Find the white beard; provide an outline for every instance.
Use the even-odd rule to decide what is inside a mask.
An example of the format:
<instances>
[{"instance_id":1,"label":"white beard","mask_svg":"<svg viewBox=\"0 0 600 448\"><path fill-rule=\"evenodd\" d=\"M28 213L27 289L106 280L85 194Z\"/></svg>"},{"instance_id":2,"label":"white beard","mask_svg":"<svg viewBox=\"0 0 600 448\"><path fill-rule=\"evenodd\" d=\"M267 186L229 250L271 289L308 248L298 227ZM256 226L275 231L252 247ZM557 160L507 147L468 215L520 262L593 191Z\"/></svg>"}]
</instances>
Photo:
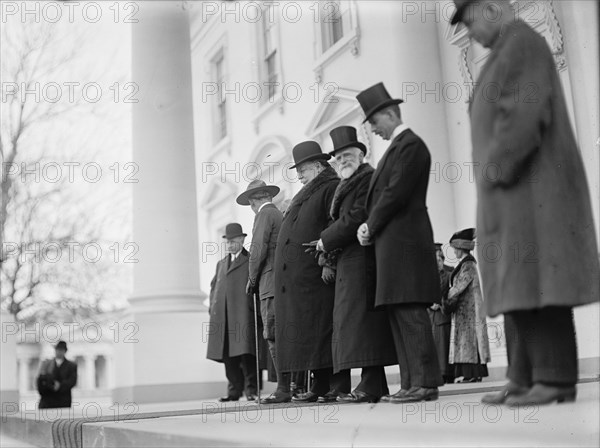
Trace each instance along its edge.
<instances>
[{"instance_id":1,"label":"white beard","mask_svg":"<svg viewBox=\"0 0 600 448\"><path fill-rule=\"evenodd\" d=\"M354 166L349 166L345 167L340 170L340 175L343 179L347 179L353 175L357 169L358 165Z\"/></svg>"}]
</instances>

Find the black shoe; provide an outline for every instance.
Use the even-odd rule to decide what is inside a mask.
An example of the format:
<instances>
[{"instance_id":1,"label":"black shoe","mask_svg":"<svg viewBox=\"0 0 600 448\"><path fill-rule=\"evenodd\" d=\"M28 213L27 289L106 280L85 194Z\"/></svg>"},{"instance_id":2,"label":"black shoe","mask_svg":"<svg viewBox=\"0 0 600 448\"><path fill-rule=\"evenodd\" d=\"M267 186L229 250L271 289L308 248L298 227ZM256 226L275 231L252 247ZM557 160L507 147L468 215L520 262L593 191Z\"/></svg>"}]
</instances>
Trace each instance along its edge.
<instances>
[{"instance_id":1,"label":"black shoe","mask_svg":"<svg viewBox=\"0 0 600 448\"><path fill-rule=\"evenodd\" d=\"M337 397L337 402L346 403L377 403L379 400L379 398L375 396L359 390L355 390L349 394L343 394Z\"/></svg>"},{"instance_id":2,"label":"black shoe","mask_svg":"<svg viewBox=\"0 0 600 448\"><path fill-rule=\"evenodd\" d=\"M218 399L219 402L239 401L239 397L227 396L223 396Z\"/></svg>"},{"instance_id":3,"label":"black shoe","mask_svg":"<svg viewBox=\"0 0 600 448\"><path fill-rule=\"evenodd\" d=\"M318 394L314 393L310 391L306 393L292 398L293 403L294 402L317 402L318 398L319 398Z\"/></svg>"},{"instance_id":4,"label":"black shoe","mask_svg":"<svg viewBox=\"0 0 600 448\"><path fill-rule=\"evenodd\" d=\"M337 398L340 395L336 392L334 391L330 391L325 394L326 395L320 396L318 397L317 402L322 403L336 402Z\"/></svg>"},{"instance_id":5,"label":"black shoe","mask_svg":"<svg viewBox=\"0 0 600 448\"><path fill-rule=\"evenodd\" d=\"M504 404L507 399L512 396L520 396L525 395L529 392L530 388L523 386L521 386L511 381L510 381L499 391L495 392L484 395L481 399L482 403L491 404Z\"/></svg>"},{"instance_id":6,"label":"black shoe","mask_svg":"<svg viewBox=\"0 0 600 448\"><path fill-rule=\"evenodd\" d=\"M390 403L407 403L425 401L433 401L438 399L439 395L439 391L437 387L433 388L416 387L410 389L408 393L403 397L395 399L394 398L390 399Z\"/></svg>"},{"instance_id":7,"label":"black shoe","mask_svg":"<svg viewBox=\"0 0 600 448\"><path fill-rule=\"evenodd\" d=\"M291 401L292 397L290 393L283 392L279 391L275 391L274 393L264 399L261 400L261 402L267 404L271 404L286 403Z\"/></svg>"},{"instance_id":8,"label":"black shoe","mask_svg":"<svg viewBox=\"0 0 600 448\"><path fill-rule=\"evenodd\" d=\"M397 393L393 394L385 395L381 397L381 401L384 402L391 402L394 400L404 397L410 391L407 389L400 389Z\"/></svg>"}]
</instances>

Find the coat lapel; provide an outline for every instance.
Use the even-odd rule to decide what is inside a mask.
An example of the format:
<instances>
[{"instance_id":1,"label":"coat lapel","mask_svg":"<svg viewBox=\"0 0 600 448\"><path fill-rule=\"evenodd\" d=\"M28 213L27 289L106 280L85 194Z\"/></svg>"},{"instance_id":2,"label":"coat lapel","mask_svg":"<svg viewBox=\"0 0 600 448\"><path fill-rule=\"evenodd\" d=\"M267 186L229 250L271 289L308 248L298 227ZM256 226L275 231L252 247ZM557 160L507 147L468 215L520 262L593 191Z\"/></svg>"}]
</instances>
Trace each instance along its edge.
<instances>
[{"instance_id":1,"label":"coat lapel","mask_svg":"<svg viewBox=\"0 0 600 448\"><path fill-rule=\"evenodd\" d=\"M227 273L229 273L233 271L247 262L248 256L247 257L247 252L244 248L241 253L239 255L232 263L227 271Z\"/></svg>"},{"instance_id":2,"label":"coat lapel","mask_svg":"<svg viewBox=\"0 0 600 448\"><path fill-rule=\"evenodd\" d=\"M367 195L366 203L368 204L372 195L372 191L378 177L384 169L387 159L396 145L400 140L410 129L406 129L397 136L392 141L388 147L382 158L379 162L375 171L372 176Z\"/></svg>"}]
</instances>

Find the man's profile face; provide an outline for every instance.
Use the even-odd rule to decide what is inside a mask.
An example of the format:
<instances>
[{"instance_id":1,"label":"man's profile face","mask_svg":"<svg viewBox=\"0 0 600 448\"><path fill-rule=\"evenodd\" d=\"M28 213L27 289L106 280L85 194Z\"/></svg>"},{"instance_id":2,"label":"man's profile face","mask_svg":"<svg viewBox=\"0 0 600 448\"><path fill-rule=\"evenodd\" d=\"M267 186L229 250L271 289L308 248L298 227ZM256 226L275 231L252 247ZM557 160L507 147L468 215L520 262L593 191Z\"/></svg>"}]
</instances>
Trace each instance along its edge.
<instances>
[{"instance_id":1,"label":"man's profile face","mask_svg":"<svg viewBox=\"0 0 600 448\"><path fill-rule=\"evenodd\" d=\"M335 158L338 164L339 170L341 177L345 179L350 177L356 170L362 162L362 151L358 148L354 147L350 147L343 150L339 151L335 154Z\"/></svg>"},{"instance_id":2,"label":"man's profile face","mask_svg":"<svg viewBox=\"0 0 600 448\"><path fill-rule=\"evenodd\" d=\"M389 140L391 136L394 129L396 128L397 124L396 120L393 119L392 113L388 110L384 110L374 114L369 120L371 127L372 132L380 137L385 140Z\"/></svg>"},{"instance_id":3,"label":"man's profile face","mask_svg":"<svg viewBox=\"0 0 600 448\"><path fill-rule=\"evenodd\" d=\"M299 165L296 169L298 178L303 185L307 184L315 178L318 174L318 162L311 161L307 161Z\"/></svg>"},{"instance_id":4,"label":"man's profile face","mask_svg":"<svg viewBox=\"0 0 600 448\"><path fill-rule=\"evenodd\" d=\"M227 239L226 243L227 247L227 252L233 254L234 254L242 250L245 238L244 236L240 236L228 239Z\"/></svg>"},{"instance_id":5,"label":"man's profile face","mask_svg":"<svg viewBox=\"0 0 600 448\"><path fill-rule=\"evenodd\" d=\"M490 48L496 41L500 33L503 22L507 17L502 17L505 12L495 1L476 1L471 4L465 9L462 20L468 30L468 36L479 43L486 48Z\"/></svg>"}]
</instances>

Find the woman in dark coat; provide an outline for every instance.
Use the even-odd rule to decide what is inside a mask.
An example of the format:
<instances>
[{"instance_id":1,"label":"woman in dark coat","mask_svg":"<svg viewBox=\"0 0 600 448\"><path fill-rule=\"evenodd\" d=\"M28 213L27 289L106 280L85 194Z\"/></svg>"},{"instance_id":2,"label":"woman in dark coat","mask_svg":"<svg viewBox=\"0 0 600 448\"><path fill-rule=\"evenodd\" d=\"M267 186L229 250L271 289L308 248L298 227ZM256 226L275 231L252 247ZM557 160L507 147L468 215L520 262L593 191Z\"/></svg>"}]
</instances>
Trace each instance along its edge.
<instances>
[{"instance_id":1,"label":"woman in dark coat","mask_svg":"<svg viewBox=\"0 0 600 448\"><path fill-rule=\"evenodd\" d=\"M339 183L334 196L330 213L333 223L321 233L321 241L325 252L336 254L336 279L332 345L334 372L342 371L350 378L350 368L362 368L362 381L352 393L341 397L339 401L360 402L364 401L377 402L380 397L389 393L385 376L384 366L398 364L388 317L385 311L369 309L368 298L376 293L366 280L367 264L375 264L373 248L361 246L356 237L357 228L367 219L364 203L374 169L368 163L363 163L366 147L356 139L356 129L348 126L341 126L330 132L335 147L332 153L338 161L344 179Z\"/></svg>"},{"instance_id":2,"label":"woman in dark coat","mask_svg":"<svg viewBox=\"0 0 600 448\"><path fill-rule=\"evenodd\" d=\"M315 401L329 391L333 365L331 349L332 317L335 291L333 282L326 284L321 276L330 268L322 268L313 254L305 252L306 248L303 244L318 240L322 230L327 227L331 203L339 178L326 161L330 156L322 153L320 146L315 142L304 142L294 146L293 153L300 181L307 183L294 197L284 216L278 239L275 255L275 296L277 356L278 368L283 372L312 370L315 377L311 390L301 401Z\"/></svg>"},{"instance_id":3,"label":"woman in dark coat","mask_svg":"<svg viewBox=\"0 0 600 448\"><path fill-rule=\"evenodd\" d=\"M454 248L456 256L460 261L452 273L450 279L450 288L447 298L444 302L444 309L449 308L452 313L452 332L449 357L449 362L454 365L454 377L463 377L462 382L475 382L488 375L486 363L490 361L490 353L486 320L478 274L475 260L470 252L474 247L475 229L467 229L453 234L449 244Z\"/></svg>"}]
</instances>

